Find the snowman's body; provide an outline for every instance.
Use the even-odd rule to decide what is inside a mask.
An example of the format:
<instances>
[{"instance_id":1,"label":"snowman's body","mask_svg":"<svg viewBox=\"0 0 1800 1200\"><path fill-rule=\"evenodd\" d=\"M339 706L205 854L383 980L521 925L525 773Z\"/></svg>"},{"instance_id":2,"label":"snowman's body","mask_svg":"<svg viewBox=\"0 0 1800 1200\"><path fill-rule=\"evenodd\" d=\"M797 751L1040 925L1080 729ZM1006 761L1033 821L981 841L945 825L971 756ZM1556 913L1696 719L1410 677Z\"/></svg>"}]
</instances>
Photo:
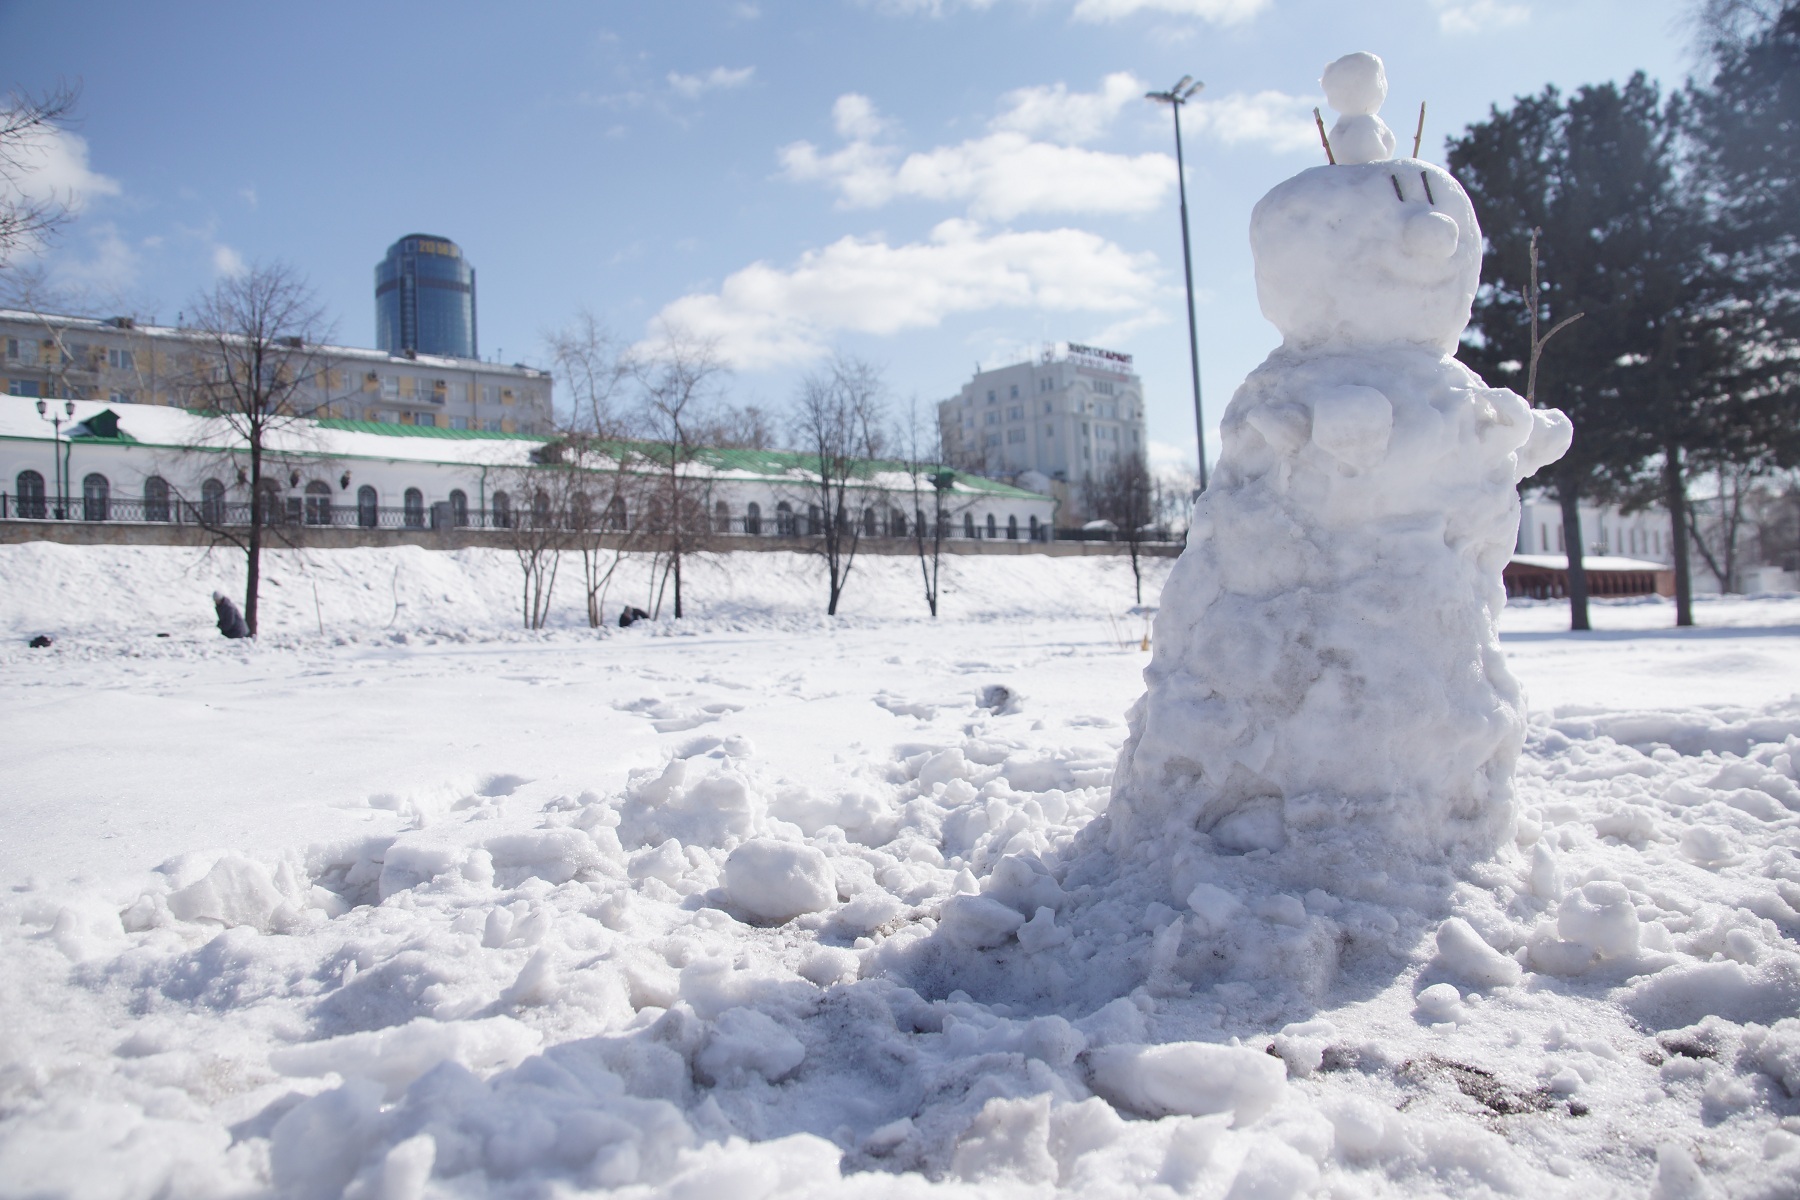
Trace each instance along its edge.
<instances>
[{"instance_id":1,"label":"snowman's body","mask_svg":"<svg viewBox=\"0 0 1800 1200\"><path fill-rule=\"evenodd\" d=\"M1115 777L1109 840L1116 851L1166 862L1176 896L1204 876L1208 854L1268 853L1321 880L1492 853L1514 821L1510 777L1523 740L1523 695L1504 665L1495 627L1505 598L1500 575L1517 538L1517 481L1564 453L1571 431L1561 413L1533 411L1513 391L1491 388L1452 357L1480 276L1480 235L1469 200L1450 175L1424 161L1377 159L1311 169L1275 187L1255 208L1251 232L1260 304L1285 341L1238 389L1222 422L1222 451L1211 487L1197 504L1188 546L1164 588L1151 662Z\"/></svg>"}]
</instances>

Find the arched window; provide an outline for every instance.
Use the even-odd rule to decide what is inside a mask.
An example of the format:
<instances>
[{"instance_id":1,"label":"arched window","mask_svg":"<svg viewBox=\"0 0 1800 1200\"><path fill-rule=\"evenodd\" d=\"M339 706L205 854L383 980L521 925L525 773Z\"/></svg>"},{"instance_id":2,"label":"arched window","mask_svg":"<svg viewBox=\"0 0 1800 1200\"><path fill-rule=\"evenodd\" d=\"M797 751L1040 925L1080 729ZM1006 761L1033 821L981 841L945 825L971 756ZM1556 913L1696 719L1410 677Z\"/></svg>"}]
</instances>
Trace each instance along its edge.
<instances>
[{"instance_id":1,"label":"arched window","mask_svg":"<svg viewBox=\"0 0 1800 1200\"><path fill-rule=\"evenodd\" d=\"M452 523L457 527L467 527L469 523L469 513L466 493L459 489L450 491L449 501Z\"/></svg>"},{"instance_id":2,"label":"arched window","mask_svg":"<svg viewBox=\"0 0 1800 1200\"><path fill-rule=\"evenodd\" d=\"M280 483L272 478L263 478L258 486L255 502L260 513L262 522L271 524L280 523L283 518L283 509Z\"/></svg>"},{"instance_id":3,"label":"arched window","mask_svg":"<svg viewBox=\"0 0 1800 1200\"><path fill-rule=\"evenodd\" d=\"M549 496L547 492L540 488L534 492L532 507L532 514L534 526L540 528L549 528L552 523L552 514Z\"/></svg>"},{"instance_id":4,"label":"arched window","mask_svg":"<svg viewBox=\"0 0 1800 1200\"><path fill-rule=\"evenodd\" d=\"M307 483L304 490L304 522L309 525L328 525L332 523L332 502L330 485L324 481L314 480Z\"/></svg>"},{"instance_id":5,"label":"arched window","mask_svg":"<svg viewBox=\"0 0 1800 1200\"><path fill-rule=\"evenodd\" d=\"M16 488L19 517L35 519L42 519L46 516L45 487L43 476L35 470L25 470L18 473L16 480Z\"/></svg>"},{"instance_id":6,"label":"arched window","mask_svg":"<svg viewBox=\"0 0 1800 1200\"><path fill-rule=\"evenodd\" d=\"M646 506L644 520L647 529L654 532L661 532L664 528L664 510L662 501L660 497L652 497Z\"/></svg>"},{"instance_id":7,"label":"arched window","mask_svg":"<svg viewBox=\"0 0 1800 1200\"><path fill-rule=\"evenodd\" d=\"M110 483L105 475L98 473L90 473L83 479L83 519L87 521L107 521L110 517Z\"/></svg>"},{"instance_id":8,"label":"arched window","mask_svg":"<svg viewBox=\"0 0 1800 1200\"><path fill-rule=\"evenodd\" d=\"M1036 541L1040 540L1041 531L1039 518L1034 514L1029 517L1029 535L1031 540Z\"/></svg>"},{"instance_id":9,"label":"arched window","mask_svg":"<svg viewBox=\"0 0 1800 1200\"><path fill-rule=\"evenodd\" d=\"M202 482L201 492L200 519L203 524L214 526L222 525L225 520L225 486L220 480L209 478Z\"/></svg>"},{"instance_id":10,"label":"arched window","mask_svg":"<svg viewBox=\"0 0 1800 1200\"><path fill-rule=\"evenodd\" d=\"M807 512L807 526L805 532L808 536L819 535L824 532L823 517L823 510L818 505L809 505Z\"/></svg>"},{"instance_id":11,"label":"arched window","mask_svg":"<svg viewBox=\"0 0 1800 1200\"><path fill-rule=\"evenodd\" d=\"M605 521L606 528L613 530L626 530L628 522L626 505L622 496L615 495L607 505Z\"/></svg>"},{"instance_id":12,"label":"arched window","mask_svg":"<svg viewBox=\"0 0 1800 1200\"><path fill-rule=\"evenodd\" d=\"M1009 515L1007 521L1006 536L1008 540L1018 540L1019 524L1016 515Z\"/></svg>"},{"instance_id":13,"label":"arched window","mask_svg":"<svg viewBox=\"0 0 1800 1200\"><path fill-rule=\"evenodd\" d=\"M716 533L726 534L731 532L731 512L729 504L725 500L720 500L715 503L714 510L714 527Z\"/></svg>"},{"instance_id":14,"label":"arched window","mask_svg":"<svg viewBox=\"0 0 1800 1200\"><path fill-rule=\"evenodd\" d=\"M366 484L359 487L357 494L357 503L358 525L364 528L376 528L379 523L378 493L374 487Z\"/></svg>"},{"instance_id":15,"label":"arched window","mask_svg":"<svg viewBox=\"0 0 1800 1200\"><path fill-rule=\"evenodd\" d=\"M795 536L797 532L795 515L792 507L788 501L780 501L777 506L776 515L778 536L789 537Z\"/></svg>"},{"instance_id":16,"label":"arched window","mask_svg":"<svg viewBox=\"0 0 1800 1200\"><path fill-rule=\"evenodd\" d=\"M927 531L927 522L922 508L916 508L914 516L915 523L914 528L921 535Z\"/></svg>"},{"instance_id":17,"label":"arched window","mask_svg":"<svg viewBox=\"0 0 1800 1200\"><path fill-rule=\"evenodd\" d=\"M972 514L965 513L963 520L963 537L972 539L977 536L976 526Z\"/></svg>"},{"instance_id":18,"label":"arched window","mask_svg":"<svg viewBox=\"0 0 1800 1200\"><path fill-rule=\"evenodd\" d=\"M990 513L986 516L985 529L985 534L988 539L996 539L998 535L997 519L994 514Z\"/></svg>"},{"instance_id":19,"label":"arched window","mask_svg":"<svg viewBox=\"0 0 1800 1200\"><path fill-rule=\"evenodd\" d=\"M577 490L571 498L571 526L580 530L590 530L593 526L593 508L591 498L584 490Z\"/></svg>"},{"instance_id":20,"label":"arched window","mask_svg":"<svg viewBox=\"0 0 1800 1200\"><path fill-rule=\"evenodd\" d=\"M862 532L864 536L872 537L876 536L878 528L878 519L875 510L871 507L866 507L862 514Z\"/></svg>"},{"instance_id":21,"label":"arched window","mask_svg":"<svg viewBox=\"0 0 1800 1200\"><path fill-rule=\"evenodd\" d=\"M890 536L903 537L907 534L908 527L906 514L897 507L890 510L889 525Z\"/></svg>"},{"instance_id":22,"label":"arched window","mask_svg":"<svg viewBox=\"0 0 1800 1200\"><path fill-rule=\"evenodd\" d=\"M747 535L761 535L761 512L760 505L753 501L748 503L744 520L744 530Z\"/></svg>"},{"instance_id":23,"label":"arched window","mask_svg":"<svg viewBox=\"0 0 1800 1200\"><path fill-rule=\"evenodd\" d=\"M491 501L493 526L497 528L510 528L512 522L510 497L503 489L494 493Z\"/></svg>"},{"instance_id":24,"label":"arched window","mask_svg":"<svg viewBox=\"0 0 1800 1200\"><path fill-rule=\"evenodd\" d=\"M425 524L425 507L422 492L417 488L406 488L403 494L403 522L407 528L423 528Z\"/></svg>"},{"instance_id":25,"label":"arched window","mask_svg":"<svg viewBox=\"0 0 1800 1200\"><path fill-rule=\"evenodd\" d=\"M149 521L166 522L170 520L169 488L167 482L159 476L150 476L144 480L144 520Z\"/></svg>"}]
</instances>

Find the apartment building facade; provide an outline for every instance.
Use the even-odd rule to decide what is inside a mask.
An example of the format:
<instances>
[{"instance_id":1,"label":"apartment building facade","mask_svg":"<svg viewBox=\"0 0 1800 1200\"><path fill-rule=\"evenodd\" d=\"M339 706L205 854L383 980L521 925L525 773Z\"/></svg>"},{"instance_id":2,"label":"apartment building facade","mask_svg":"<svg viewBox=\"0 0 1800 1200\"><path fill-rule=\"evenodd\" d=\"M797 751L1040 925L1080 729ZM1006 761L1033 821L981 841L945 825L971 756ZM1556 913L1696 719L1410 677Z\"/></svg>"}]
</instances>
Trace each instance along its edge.
<instances>
[{"instance_id":1,"label":"apartment building facade","mask_svg":"<svg viewBox=\"0 0 1800 1200\"><path fill-rule=\"evenodd\" d=\"M337 346L320 347L319 359L325 363L314 397L318 417L474 431L548 433L553 427L551 374L520 364L505 365L472 359ZM201 344L192 330L137 322L127 317L100 319L0 309L0 392L16 397L185 406Z\"/></svg>"},{"instance_id":2,"label":"apartment building facade","mask_svg":"<svg viewBox=\"0 0 1800 1200\"><path fill-rule=\"evenodd\" d=\"M1069 505L1059 523L1085 517L1082 482L1099 477L1126 457L1147 453L1143 389L1130 355L1075 343L1061 343L1031 360L976 373L955 396L938 404L939 423L947 460L958 469L1018 480L1028 487L1049 485L1054 494Z\"/></svg>"}]
</instances>

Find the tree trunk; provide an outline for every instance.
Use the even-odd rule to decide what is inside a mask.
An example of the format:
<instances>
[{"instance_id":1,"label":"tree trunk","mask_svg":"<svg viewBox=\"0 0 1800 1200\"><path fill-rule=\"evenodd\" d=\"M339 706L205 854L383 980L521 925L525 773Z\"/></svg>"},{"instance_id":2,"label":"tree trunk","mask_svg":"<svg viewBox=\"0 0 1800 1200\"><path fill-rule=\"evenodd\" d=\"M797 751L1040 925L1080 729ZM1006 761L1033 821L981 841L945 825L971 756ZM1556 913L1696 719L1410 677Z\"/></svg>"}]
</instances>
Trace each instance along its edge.
<instances>
[{"instance_id":1,"label":"tree trunk","mask_svg":"<svg viewBox=\"0 0 1800 1200\"><path fill-rule=\"evenodd\" d=\"M263 507L260 485L262 460L260 438L253 435L249 442L251 460L250 481L251 489L250 516L250 528L247 545L247 565L244 615L247 632L252 637L257 636L259 604L260 558L262 547Z\"/></svg>"},{"instance_id":2,"label":"tree trunk","mask_svg":"<svg viewBox=\"0 0 1800 1200\"><path fill-rule=\"evenodd\" d=\"M674 591L673 598L673 617L678 620L683 617L682 600L681 554L678 543L672 555Z\"/></svg>"},{"instance_id":3,"label":"tree trunk","mask_svg":"<svg viewBox=\"0 0 1800 1200\"><path fill-rule=\"evenodd\" d=\"M1679 447L1669 446L1665 448L1663 474L1665 505L1671 520L1671 528L1677 627L1693 626L1691 581L1688 558L1688 508Z\"/></svg>"},{"instance_id":4,"label":"tree trunk","mask_svg":"<svg viewBox=\"0 0 1800 1200\"><path fill-rule=\"evenodd\" d=\"M1574 631L1590 630L1587 583L1583 563L1583 542L1579 509L1580 493L1572 483L1565 481L1558 485L1559 504L1561 509L1570 613L1570 628Z\"/></svg>"},{"instance_id":5,"label":"tree trunk","mask_svg":"<svg viewBox=\"0 0 1800 1200\"><path fill-rule=\"evenodd\" d=\"M1135 605L1142 606L1142 592L1141 569L1139 557L1139 544L1135 537L1129 541L1130 560L1134 576L1134 585Z\"/></svg>"}]
</instances>

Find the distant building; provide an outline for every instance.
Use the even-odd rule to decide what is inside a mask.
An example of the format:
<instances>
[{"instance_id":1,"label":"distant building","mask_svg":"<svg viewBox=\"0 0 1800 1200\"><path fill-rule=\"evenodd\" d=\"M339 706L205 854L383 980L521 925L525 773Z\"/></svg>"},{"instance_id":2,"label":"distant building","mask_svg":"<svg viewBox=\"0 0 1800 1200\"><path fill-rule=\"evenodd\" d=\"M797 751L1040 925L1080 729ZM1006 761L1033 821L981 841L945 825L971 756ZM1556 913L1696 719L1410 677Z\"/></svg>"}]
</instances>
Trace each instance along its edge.
<instances>
[{"instance_id":1,"label":"distant building","mask_svg":"<svg viewBox=\"0 0 1800 1200\"><path fill-rule=\"evenodd\" d=\"M548 433L553 427L551 375L539 369L418 353L411 356L361 348L327 346L320 357L329 361L316 398L319 416L406 425L497 432ZM189 400L183 388L198 349L190 330L141 324L129 318L94 319L0 309L0 391L11 396L184 406Z\"/></svg>"},{"instance_id":2,"label":"distant building","mask_svg":"<svg viewBox=\"0 0 1800 1200\"><path fill-rule=\"evenodd\" d=\"M1066 342L1047 351L1034 360L976 373L957 396L939 403L939 423L947 459L955 468L1021 481L1027 488L1047 482L1058 499L1069 505L1058 513L1059 525L1087 517L1081 484L1100 475L1127 455L1145 455L1147 448L1142 384L1129 355Z\"/></svg>"},{"instance_id":3,"label":"distant building","mask_svg":"<svg viewBox=\"0 0 1800 1200\"><path fill-rule=\"evenodd\" d=\"M431 235L411 233L393 243L375 269L376 347L396 355L411 353L470 359L478 357L476 302L476 274L453 241Z\"/></svg>"}]
</instances>

